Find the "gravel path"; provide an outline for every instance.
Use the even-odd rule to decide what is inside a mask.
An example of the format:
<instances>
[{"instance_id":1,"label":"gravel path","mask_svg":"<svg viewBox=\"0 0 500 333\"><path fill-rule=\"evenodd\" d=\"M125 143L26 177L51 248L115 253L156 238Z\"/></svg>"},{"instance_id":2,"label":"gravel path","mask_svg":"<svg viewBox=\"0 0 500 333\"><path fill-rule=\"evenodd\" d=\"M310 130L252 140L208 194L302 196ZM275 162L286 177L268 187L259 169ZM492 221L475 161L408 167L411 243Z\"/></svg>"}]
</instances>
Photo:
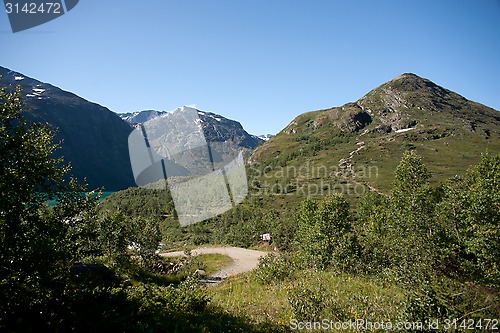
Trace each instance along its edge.
<instances>
[{"instance_id":1,"label":"gravel path","mask_svg":"<svg viewBox=\"0 0 500 333\"><path fill-rule=\"evenodd\" d=\"M229 276L244 273L252 270L258 266L259 259L267 254L266 252L235 247L206 247L204 248L198 248L191 251L191 255L208 254L212 254L214 253L226 255L232 258L235 261L231 264L212 274L209 278L217 280L223 279ZM185 256L184 251L178 251L174 252L162 253L161 256L172 257Z\"/></svg>"}]
</instances>

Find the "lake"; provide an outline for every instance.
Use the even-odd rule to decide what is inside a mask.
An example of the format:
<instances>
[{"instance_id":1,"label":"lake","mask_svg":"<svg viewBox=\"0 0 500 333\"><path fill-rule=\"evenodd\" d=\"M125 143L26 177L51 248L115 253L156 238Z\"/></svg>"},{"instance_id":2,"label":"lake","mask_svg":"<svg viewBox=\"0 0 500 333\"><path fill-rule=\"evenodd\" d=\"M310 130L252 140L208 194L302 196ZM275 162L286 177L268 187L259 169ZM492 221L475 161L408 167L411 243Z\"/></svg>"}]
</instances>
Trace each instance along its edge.
<instances>
[{"instance_id":1,"label":"lake","mask_svg":"<svg viewBox=\"0 0 500 333\"><path fill-rule=\"evenodd\" d=\"M100 199L101 200L103 200L110 195L116 191L103 191L101 196ZM55 206L56 204L56 200L49 200L48 202L49 206ZM82 193L83 196L86 193Z\"/></svg>"}]
</instances>

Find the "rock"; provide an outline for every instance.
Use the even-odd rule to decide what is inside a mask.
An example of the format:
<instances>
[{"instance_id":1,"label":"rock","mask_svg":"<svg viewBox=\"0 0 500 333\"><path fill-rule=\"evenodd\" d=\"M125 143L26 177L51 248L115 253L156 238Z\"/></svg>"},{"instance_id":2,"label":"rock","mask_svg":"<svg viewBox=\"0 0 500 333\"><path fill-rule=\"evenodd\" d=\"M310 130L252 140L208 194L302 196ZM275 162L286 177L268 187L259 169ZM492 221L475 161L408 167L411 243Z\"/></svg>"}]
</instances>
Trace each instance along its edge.
<instances>
[{"instance_id":1,"label":"rock","mask_svg":"<svg viewBox=\"0 0 500 333\"><path fill-rule=\"evenodd\" d=\"M128 280L123 281L123 286L128 287L134 286L133 285L131 281L127 279Z\"/></svg>"},{"instance_id":2,"label":"rock","mask_svg":"<svg viewBox=\"0 0 500 333\"><path fill-rule=\"evenodd\" d=\"M82 262L75 262L71 268L70 267L69 273L74 280L81 281L93 282L98 283L113 283L118 281L120 279L108 268L102 264L90 264Z\"/></svg>"},{"instance_id":3,"label":"rock","mask_svg":"<svg viewBox=\"0 0 500 333\"><path fill-rule=\"evenodd\" d=\"M199 269L198 268L195 272L195 273L198 277L202 277L206 275L206 271Z\"/></svg>"}]
</instances>

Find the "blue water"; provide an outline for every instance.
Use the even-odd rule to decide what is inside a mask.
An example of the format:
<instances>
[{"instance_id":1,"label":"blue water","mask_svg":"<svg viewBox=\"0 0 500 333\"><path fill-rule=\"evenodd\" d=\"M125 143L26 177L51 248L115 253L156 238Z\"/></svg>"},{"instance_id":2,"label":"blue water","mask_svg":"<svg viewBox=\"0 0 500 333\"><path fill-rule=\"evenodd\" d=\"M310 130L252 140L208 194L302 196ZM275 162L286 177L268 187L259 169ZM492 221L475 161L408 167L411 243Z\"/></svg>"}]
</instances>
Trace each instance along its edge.
<instances>
[{"instance_id":1,"label":"blue water","mask_svg":"<svg viewBox=\"0 0 500 333\"><path fill-rule=\"evenodd\" d=\"M113 191L103 191L101 196L100 199L100 200L104 200L107 197L113 193L115 192ZM50 200L47 202L49 206L55 206L57 202L56 200ZM84 194L83 192L82 195Z\"/></svg>"}]
</instances>

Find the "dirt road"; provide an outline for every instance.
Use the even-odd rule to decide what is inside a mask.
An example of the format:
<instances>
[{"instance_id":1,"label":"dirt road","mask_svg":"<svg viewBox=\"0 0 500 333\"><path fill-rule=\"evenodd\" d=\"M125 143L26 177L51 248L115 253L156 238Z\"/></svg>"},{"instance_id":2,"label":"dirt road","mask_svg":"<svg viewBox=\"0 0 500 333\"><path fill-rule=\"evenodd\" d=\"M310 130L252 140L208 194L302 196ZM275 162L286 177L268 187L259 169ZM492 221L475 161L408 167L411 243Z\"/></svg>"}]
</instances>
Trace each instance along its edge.
<instances>
[{"instance_id":1,"label":"dirt road","mask_svg":"<svg viewBox=\"0 0 500 333\"><path fill-rule=\"evenodd\" d=\"M225 278L231 275L241 274L252 270L257 267L259 258L264 256L268 253L266 252L235 247L207 247L203 248L198 248L191 251L191 255L208 254L216 253L226 255L232 258L234 261L233 263L210 275L211 278ZM185 256L184 251L178 251L174 252L162 253L161 256L172 257Z\"/></svg>"}]
</instances>

